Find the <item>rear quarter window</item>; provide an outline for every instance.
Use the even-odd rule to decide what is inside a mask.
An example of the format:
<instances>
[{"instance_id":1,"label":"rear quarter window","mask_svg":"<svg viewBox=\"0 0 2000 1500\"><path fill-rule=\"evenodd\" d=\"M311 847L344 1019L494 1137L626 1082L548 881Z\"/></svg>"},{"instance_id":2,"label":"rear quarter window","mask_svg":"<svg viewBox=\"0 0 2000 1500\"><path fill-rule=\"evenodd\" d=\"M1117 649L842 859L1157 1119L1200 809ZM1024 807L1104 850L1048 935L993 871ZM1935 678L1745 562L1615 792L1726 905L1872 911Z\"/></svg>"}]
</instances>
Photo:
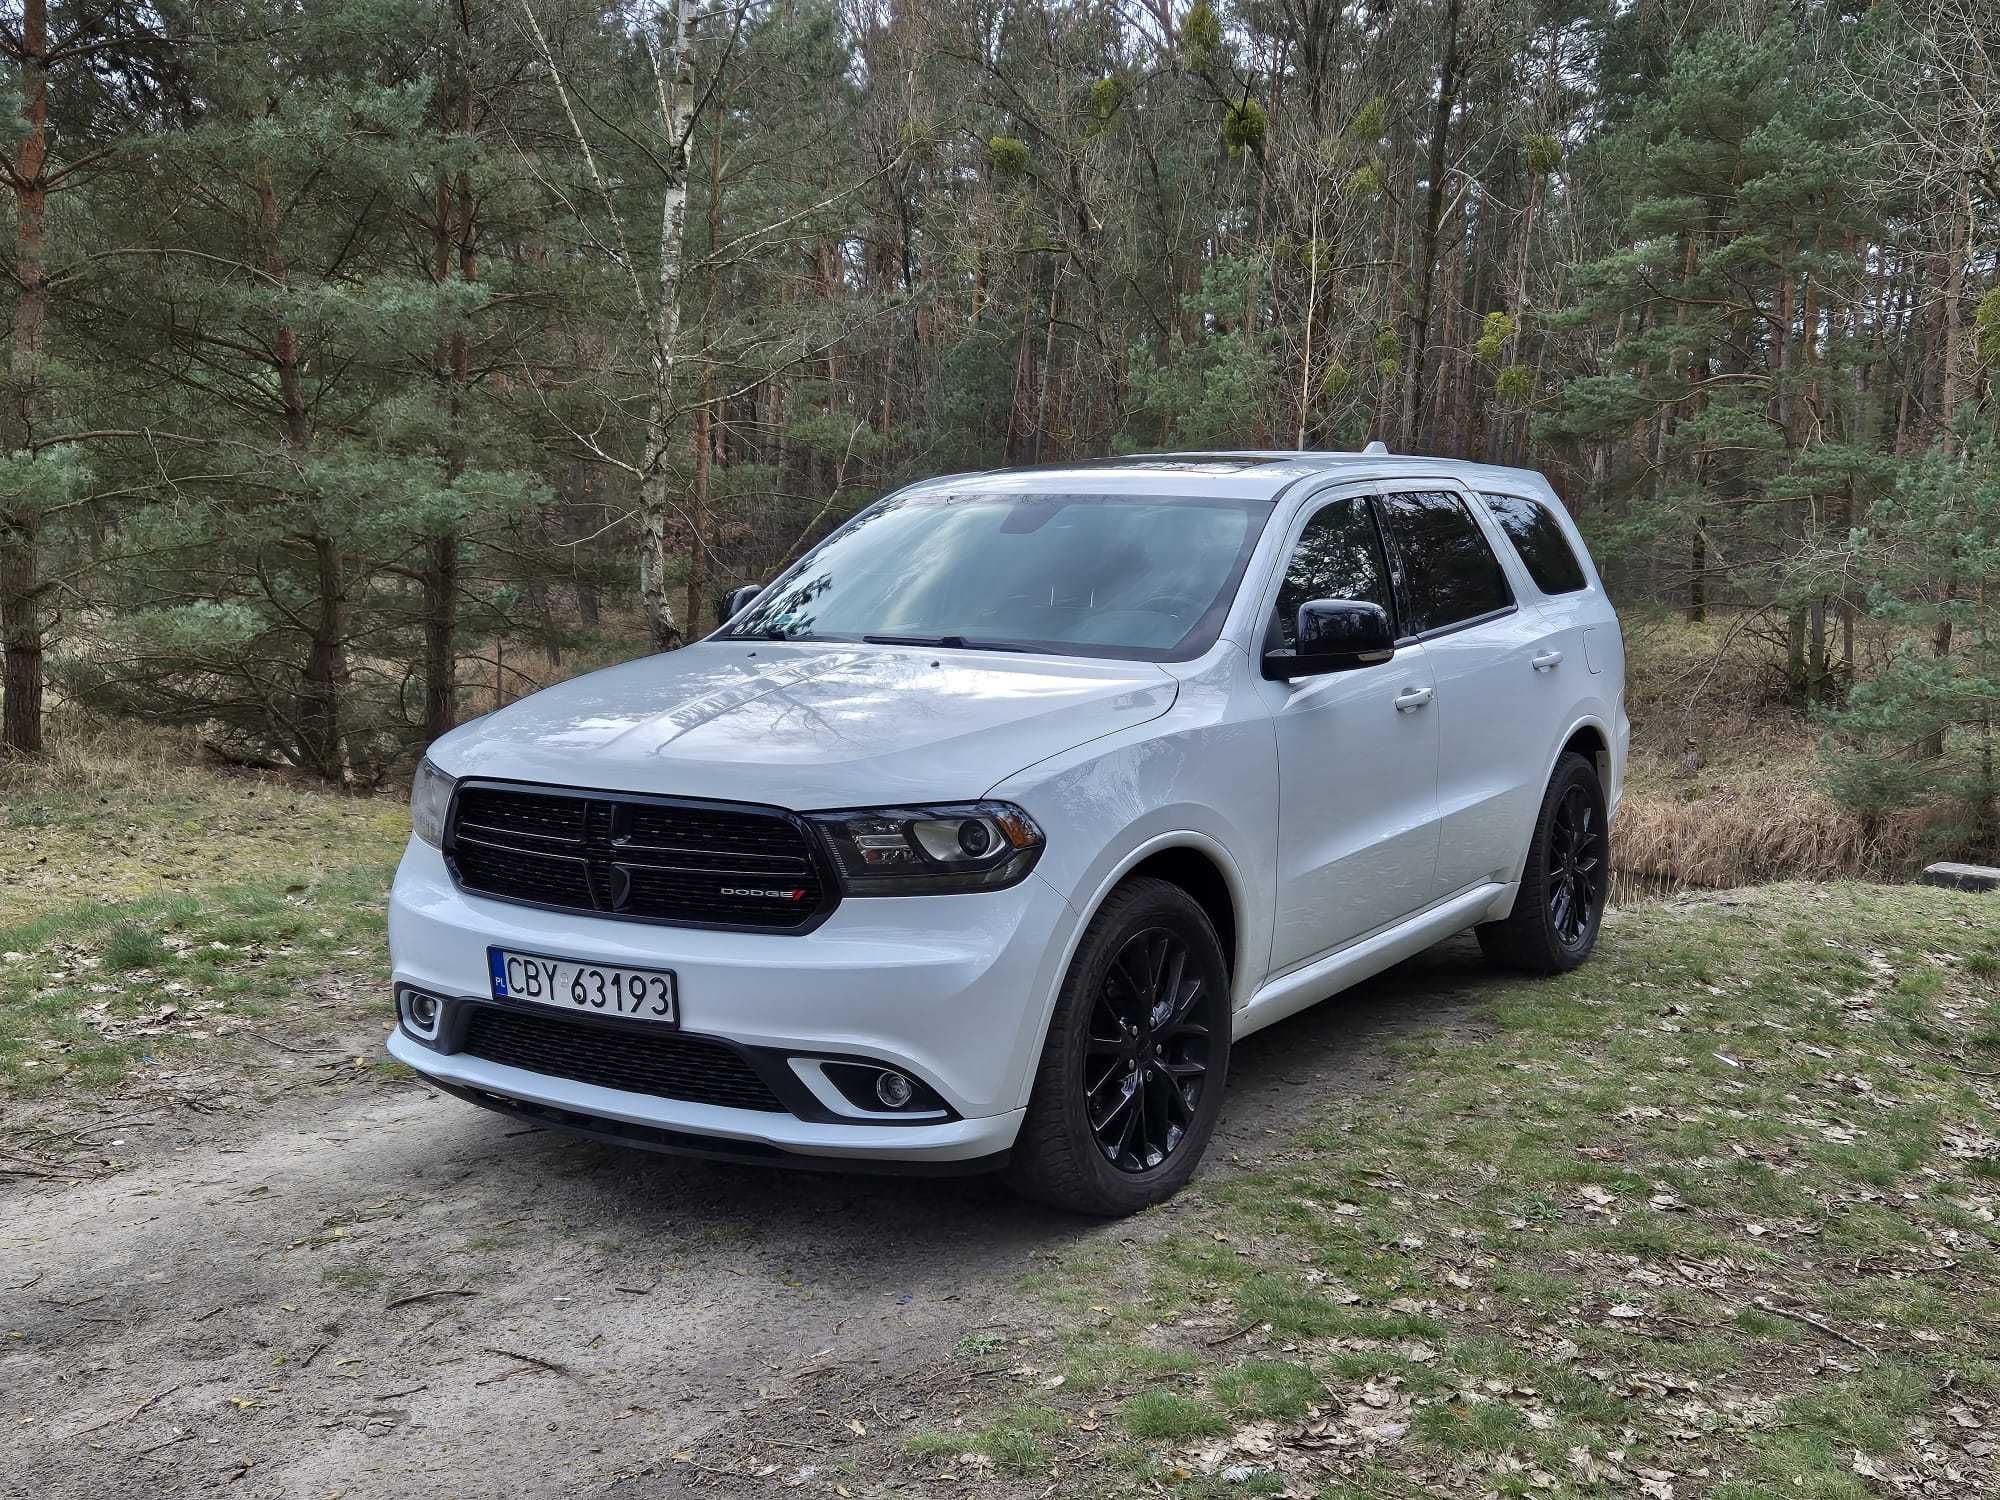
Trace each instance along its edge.
<instances>
[{"instance_id":1,"label":"rear quarter window","mask_svg":"<svg viewBox=\"0 0 2000 1500\"><path fill-rule=\"evenodd\" d=\"M1548 507L1528 498L1483 492L1482 499L1519 554L1537 588L1546 595L1557 595L1586 589L1588 579L1559 521Z\"/></svg>"}]
</instances>

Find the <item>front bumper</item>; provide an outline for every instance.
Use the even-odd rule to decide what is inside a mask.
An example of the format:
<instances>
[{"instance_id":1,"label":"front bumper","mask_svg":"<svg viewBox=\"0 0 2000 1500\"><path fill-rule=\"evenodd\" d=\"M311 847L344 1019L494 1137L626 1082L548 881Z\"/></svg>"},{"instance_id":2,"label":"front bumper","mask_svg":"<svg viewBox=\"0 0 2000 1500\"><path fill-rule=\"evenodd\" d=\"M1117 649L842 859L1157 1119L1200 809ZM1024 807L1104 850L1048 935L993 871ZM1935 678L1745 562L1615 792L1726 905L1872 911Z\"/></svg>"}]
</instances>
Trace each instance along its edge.
<instances>
[{"instance_id":1,"label":"front bumper","mask_svg":"<svg viewBox=\"0 0 2000 1500\"><path fill-rule=\"evenodd\" d=\"M391 1054L455 1094L556 1125L668 1149L757 1157L781 1153L845 1163L972 1164L1003 1156L1018 1132L1074 912L1056 890L1037 875L1006 891L944 896L846 899L824 925L803 936L655 926L524 907L467 895L456 888L437 850L412 839L389 901L389 931L394 981L449 999L485 999L489 945L677 972L683 1030L770 1052L869 1059L896 1067L933 1088L957 1117L935 1123L851 1123L660 1097L542 1074L461 1052L440 1052L398 1027L388 1039Z\"/></svg>"}]
</instances>

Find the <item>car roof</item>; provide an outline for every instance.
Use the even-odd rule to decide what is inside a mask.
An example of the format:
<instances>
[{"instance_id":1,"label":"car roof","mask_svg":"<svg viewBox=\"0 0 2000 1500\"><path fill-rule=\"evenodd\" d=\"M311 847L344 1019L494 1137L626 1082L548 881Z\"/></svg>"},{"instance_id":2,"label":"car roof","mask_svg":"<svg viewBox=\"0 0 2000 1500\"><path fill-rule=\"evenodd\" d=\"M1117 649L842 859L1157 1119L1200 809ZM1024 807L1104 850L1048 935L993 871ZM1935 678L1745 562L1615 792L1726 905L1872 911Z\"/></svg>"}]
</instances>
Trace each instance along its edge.
<instances>
[{"instance_id":1,"label":"car roof","mask_svg":"<svg viewBox=\"0 0 2000 1500\"><path fill-rule=\"evenodd\" d=\"M1276 450L1183 451L1128 455L1068 463L961 473L919 483L904 493L949 492L1123 493L1192 498L1274 499L1298 480L1318 476L1364 479L1448 475L1474 488L1484 485L1555 499L1548 482L1538 471L1424 456L1391 454L1379 444L1370 444L1372 451Z\"/></svg>"}]
</instances>

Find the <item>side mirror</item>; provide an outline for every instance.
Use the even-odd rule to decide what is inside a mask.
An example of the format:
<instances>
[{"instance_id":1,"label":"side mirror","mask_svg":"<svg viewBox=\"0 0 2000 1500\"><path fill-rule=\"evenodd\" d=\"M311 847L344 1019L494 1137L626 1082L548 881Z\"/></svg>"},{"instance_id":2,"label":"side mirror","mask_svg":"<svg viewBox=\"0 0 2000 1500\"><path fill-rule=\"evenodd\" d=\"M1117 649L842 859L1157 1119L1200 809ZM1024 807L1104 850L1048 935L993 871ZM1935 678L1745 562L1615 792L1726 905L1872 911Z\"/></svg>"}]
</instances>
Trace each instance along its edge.
<instances>
[{"instance_id":1,"label":"side mirror","mask_svg":"<svg viewBox=\"0 0 2000 1500\"><path fill-rule=\"evenodd\" d=\"M736 588L723 595L718 605L718 623L726 623L749 604L765 587L761 584L751 584Z\"/></svg>"},{"instance_id":2,"label":"side mirror","mask_svg":"<svg viewBox=\"0 0 2000 1500\"><path fill-rule=\"evenodd\" d=\"M1386 611L1374 602L1348 600L1312 600L1298 606L1295 624L1296 649L1267 650L1262 657L1262 672L1267 679L1280 680L1356 669L1389 661L1395 653L1393 627Z\"/></svg>"}]
</instances>

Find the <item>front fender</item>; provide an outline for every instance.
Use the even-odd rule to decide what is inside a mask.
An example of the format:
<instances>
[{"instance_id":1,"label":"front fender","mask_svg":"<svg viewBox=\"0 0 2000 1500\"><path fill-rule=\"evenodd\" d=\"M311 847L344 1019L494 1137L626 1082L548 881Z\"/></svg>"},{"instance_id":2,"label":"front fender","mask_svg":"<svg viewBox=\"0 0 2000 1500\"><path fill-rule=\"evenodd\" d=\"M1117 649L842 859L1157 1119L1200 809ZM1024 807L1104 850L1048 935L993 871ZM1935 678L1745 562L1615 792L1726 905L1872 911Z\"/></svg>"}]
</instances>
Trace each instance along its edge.
<instances>
[{"instance_id":1,"label":"front fender","mask_svg":"<svg viewBox=\"0 0 2000 1500\"><path fill-rule=\"evenodd\" d=\"M1188 679L1174 708L1161 719L1100 739L1016 773L994 786L987 795L1023 806L1043 828L1049 842L1035 873L1060 891L1074 914L1071 930L1053 947L1039 995L1024 1019L1038 1047L1072 958L1091 917L1117 883L1150 856L1179 847L1199 853L1217 868L1230 895L1236 931L1231 1003L1239 1008L1265 977L1270 951L1277 829L1277 759L1272 723L1255 702L1245 704L1225 667Z\"/></svg>"}]
</instances>

